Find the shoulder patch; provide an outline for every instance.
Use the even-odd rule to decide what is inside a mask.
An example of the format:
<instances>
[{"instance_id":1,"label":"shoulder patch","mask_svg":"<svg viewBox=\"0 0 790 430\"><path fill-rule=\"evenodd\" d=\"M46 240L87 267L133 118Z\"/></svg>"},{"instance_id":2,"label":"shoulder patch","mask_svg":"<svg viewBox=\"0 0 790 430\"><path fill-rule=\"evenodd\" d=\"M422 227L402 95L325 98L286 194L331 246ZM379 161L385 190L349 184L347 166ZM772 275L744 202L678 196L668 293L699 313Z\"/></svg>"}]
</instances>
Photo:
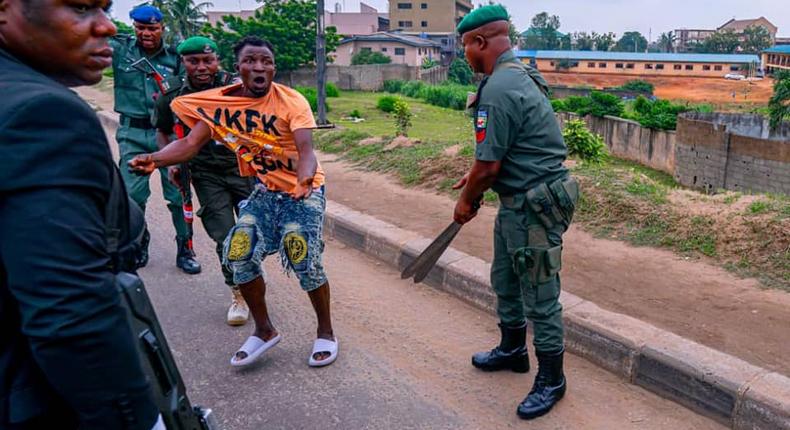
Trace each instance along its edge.
<instances>
[{"instance_id":1,"label":"shoulder patch","mask_svg":"<svg viewBox=\"0 0 790 430\"><path fill-rule=\"evenodd\" d=\"M483 108L478 109L476 116L475 125L476 141L478 144L483 142L485 140L486 136L488 120L488 112L487 108L483 107Z\"/></svg>"}]
</instances>

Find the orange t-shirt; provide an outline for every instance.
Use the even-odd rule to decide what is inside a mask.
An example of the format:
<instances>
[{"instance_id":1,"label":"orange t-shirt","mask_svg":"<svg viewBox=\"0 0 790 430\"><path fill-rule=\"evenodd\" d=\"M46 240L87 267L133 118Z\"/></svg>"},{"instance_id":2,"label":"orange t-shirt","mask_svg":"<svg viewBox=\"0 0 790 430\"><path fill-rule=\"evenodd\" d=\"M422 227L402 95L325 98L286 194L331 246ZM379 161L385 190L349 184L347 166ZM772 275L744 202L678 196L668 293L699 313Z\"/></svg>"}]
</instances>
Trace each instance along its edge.
<instances>
[{"instance_id":1,"label":"orange t-shirt","mask_svg":"<svg viewBox=\"0 0 790 430\"><path fill-rule=\"evenodd\" d=\"M251 162L247 162L238 157L240 171L243 176L256 176L269 190L291 192L298 182L297 169L299 156L292 132L299 129L314 129L316 125L309 103L300 93L284 85L273 83L267 95L257 98L231 96L225 95L238 89L241 84L217 88L178 97L171 102L172 111L189 127L193 128L198 121L204 121L212 130L213 138L233 149L225 139L226 134L218 127L217 123L231 130L237 136L261 143L260 131L276 138L275 146L283 149L279 154L266 151L259 153ZM317 188L323 185L325 176L319 163L312 185Z\"/></svg>"}]
</instances>

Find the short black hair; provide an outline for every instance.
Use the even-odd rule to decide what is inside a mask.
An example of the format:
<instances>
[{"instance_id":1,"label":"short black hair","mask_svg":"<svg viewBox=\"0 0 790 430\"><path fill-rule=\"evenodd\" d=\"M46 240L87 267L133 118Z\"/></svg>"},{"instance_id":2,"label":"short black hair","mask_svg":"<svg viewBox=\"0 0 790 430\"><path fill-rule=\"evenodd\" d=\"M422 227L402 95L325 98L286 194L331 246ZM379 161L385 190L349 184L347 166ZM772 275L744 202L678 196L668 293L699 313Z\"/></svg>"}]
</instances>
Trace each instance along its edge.
<instances>
[{"instance_id":1,"label":"short black hair","mask_svg":"<svg viewBox=\"0 0 790 430\"><path fill-rule=\"evenodd\" d=\"M256 36L248 35L239 40L233 47L234 55L237 61L241 52L245 46L249 46L266 47L272 52L273 56L275 52L273 46L270 42L266 40Z\"/></svg>"}]
</instances>

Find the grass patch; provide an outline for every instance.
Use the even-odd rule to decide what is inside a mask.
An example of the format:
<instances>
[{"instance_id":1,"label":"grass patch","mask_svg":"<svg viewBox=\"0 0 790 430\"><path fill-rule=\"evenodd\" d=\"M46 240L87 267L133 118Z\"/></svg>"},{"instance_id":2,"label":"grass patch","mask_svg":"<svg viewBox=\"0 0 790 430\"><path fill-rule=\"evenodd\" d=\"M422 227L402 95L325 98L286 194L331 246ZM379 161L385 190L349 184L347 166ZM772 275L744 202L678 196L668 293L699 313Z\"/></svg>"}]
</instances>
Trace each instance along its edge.
<instances>
[{"instance_id":1,"label":"grass patch","mask_svg":"<svg viewBox=\"0 0 790 430\"><path fill-rule=\"evenodd\" d=\"M767 212L772 208L769 202L760 200L754 202L749 205L747 210L749 214L754 215L761 214Z\"/></svg>"}]
</instances>

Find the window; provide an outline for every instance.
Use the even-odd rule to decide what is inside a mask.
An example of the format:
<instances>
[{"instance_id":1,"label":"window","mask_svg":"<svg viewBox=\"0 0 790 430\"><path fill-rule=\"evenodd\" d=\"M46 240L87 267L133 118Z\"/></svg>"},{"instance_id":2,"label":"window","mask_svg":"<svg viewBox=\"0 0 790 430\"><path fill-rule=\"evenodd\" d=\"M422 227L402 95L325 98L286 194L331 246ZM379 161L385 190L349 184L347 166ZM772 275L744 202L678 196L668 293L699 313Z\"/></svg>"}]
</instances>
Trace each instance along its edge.
<instances>
[{"instance_id":1,"label":"window","mask_svg":"<svg viewBox=\"0 0 790 430\"><path fill-rule=\"evenodd\" d=\"M624 68L624 64L622 63L616 63L615 67L618 69L622 69Z\"/></svg>"},{"instance_id":2,"label":"window","mask_svg":"<svg viewBox=\"0 0 790 430\"><path fill-rule=\"evenodd\" d=\"M590 68L594 68L596 67L596 63L594 62L588 62L587 67Z\"/></svg>"},{"instance_id":3,"label":"window","mask_svg":"<svg viewBox=\"0 0 790 430\"><path fill-rule=\"evenodd\" d=\"M690 71L690 70L694 70L694 66L692 65L687 65L689 64L685 65L685 70Z\"/></svg>"},{"instance_id":4,"label":"window","mask_svg":"<svg viewBox=\"0 0 790 430\"><path fill-rule=\"evenodd\" d=\"M647 63L649 64L645 64L645 69L648 70L653 70L655 65Z\"/></svg>"},{"instance_id":5,"label":"window","mask_svg":"<svg viewBox=\"0 0 790 430\"><path fill-rule=\"evenodd\" d=\"M674 70L682 70L682 65L676 64L674 66Z\"/></svg>"},{"instance_id":6,"label":"window","mask_svg":"<svg viewBox=\"0 0 790 430\"><path fill-rule=\"evenodd\" d=\"M601 68L607 68L607 63L602 62L598 64L598 67Z\"/></svg>"},{"instance_id":7,"label":"window","mask_svg":"<svg viewBox=\"0 0 790 430\"><path fill-rule=\"evenodd\" d=\"M633 63L628 63L626 66L627 69L633 69L635 68L635 64Z\"/></svg>"},{"instance_id":8,"label":"window","mask_svg":"<svg viewBox=\"0 0 790 430\"><path fill-rule=\"evenodd\" d=\"M657 69L655 70L664 70L665 67L664 64L656 64L655 68Z\"/></svg>"},{"instance_id":9,"label":"window","mask_svg":"<svg viewBox=\"0 0 790 430\"><path fill-rule=\"evenodd\" d=\"M398 3L398 9L412 9L412 4L410 3Z\"/></svg>"},{"instance_id":10,"label":"window","mask_svg":"<svg viewBox=\"0 0 790 430\"><path fill-rule=\"evenodd\" d=\"M381 50L383 52L387 52L388 50L388 48L386 47L382 47Z\"/></svg>"},{"instance_id":11,"label":"window","mask_svg":"<svg viewBox=\"0 0 790 430\"><path fill-rule=\"evenodd\" d=\"M405 48L394 48L394 54L397 55L401 55L401 56L405 55Z\"/></svg>"},{"instance_id":12,"label":"window","mask_svg":"<svg viewBox=\"0 0 790 430\"><path fill-rule=\"evenodd\" d=\"M421 9L426 9L428 8L428 4L426 3L421 3Z\"/></svg>"},{"instance_id":13,"label":"window","mask_svg":"<svg viewBox=\"0 0 790 430\"><path fill-rule=\"evenodd\" d=\"M399 21L398 24L399 27L407 28L411 28L413 26L412 21Z\"/></svg>"},{"instance_id":14,"label":"window","mask_svg":"<svg viewBox=\"0 0 790 430\"><path fill-rule=\"evenodd\" d=\"M421 21L421 27L428 27L428 22L426 21Z\"/></svg>"},{"instance_id":15,"label":"window","mask_svg":"<svg viewBox=\"0 0 790 430\"><path fill-rule=\"evenodd\" d=\"M441 44L446 46L447 44L448 46L449 40L445 38L444 38L442 39L441 40Z\"/></svg>"},{"instance_id":16,"label":"window","mask_svg":"<svg viewBox=\"0 0 790 430\"><path fill-rule=\"evenodd\" d=\"M732 65L734 66L730 66L730 71L735 72L736 72L740 71L740 67L736 65Z\"/></svg>"},{"instance_id":17,"label":"window","mask_svg":"<svg viewBox=\"0 0 790 430\"><path fill-rule=\"evenodd\" d=\"M570 63L570 67L573 67L574 68L579 66L579 62L578 61L574 61Z\"/></svg>"},{"instance_id":18,"label":"window","mask_svg":"<svg viewBox=\"0 0 790 430\"><path fill-rule=\"evenodd\" d=\"M711 70L711 66L709 65L703 65L703 71L709 71Z\"/></svg>"},{"instance_id":19,"label":"window","mask_svg":"<svg viewBox=\"0 0 790 430\"><path fill-rule=\"evenodd\" d=\"M722 71L723 69L724 68L720 65L715 65L714 68L715 71Z\"/></svg>"}]
</instances>

